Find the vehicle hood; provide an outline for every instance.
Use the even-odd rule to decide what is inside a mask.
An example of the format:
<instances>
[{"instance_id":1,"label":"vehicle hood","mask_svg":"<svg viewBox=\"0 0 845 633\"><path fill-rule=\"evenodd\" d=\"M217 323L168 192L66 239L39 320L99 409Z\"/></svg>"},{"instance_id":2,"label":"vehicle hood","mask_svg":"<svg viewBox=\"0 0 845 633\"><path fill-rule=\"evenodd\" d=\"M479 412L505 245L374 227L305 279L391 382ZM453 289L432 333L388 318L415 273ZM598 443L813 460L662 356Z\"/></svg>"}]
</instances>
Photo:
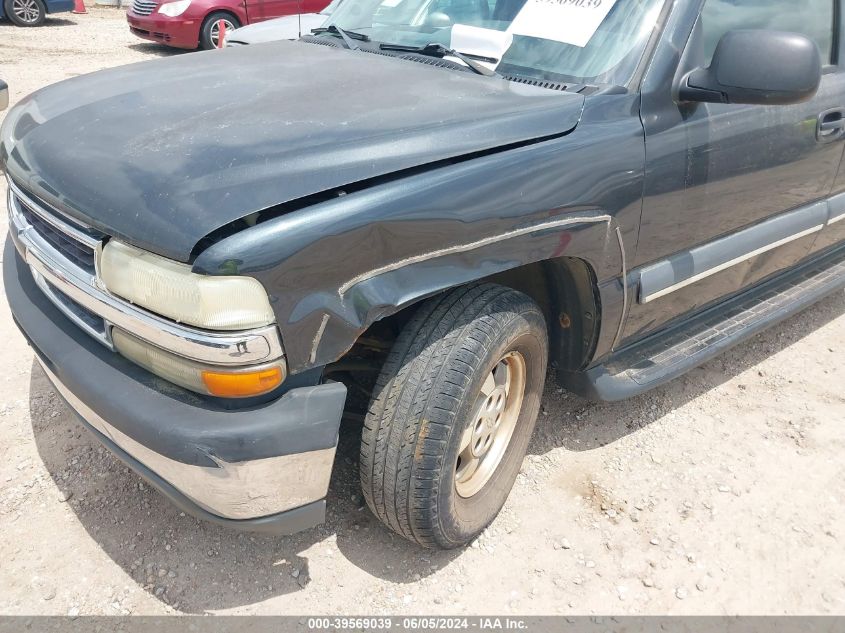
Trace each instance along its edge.
<instances>
[{"instance_id":1,"label":"vehicle hood","mask_svg":"<svg viewBox=\"0 0 845 633\"><path fill-rule=\"evenodd\" d=\"M283 17L252 24L238 28L226 36L227 46L231 43L250 44L256 44L274 41L298 39L301 34L309 34L311 30L320 27L329 16L317 13L310 13Z\"/></svg>"},{"instance_id":2,"label":"vehicle hood","mask_svg":"<svg viewBox=\"0 0 845 633\"><path fill-rule=\"evenodd\" d=\"M121 67L67 80L36 92L10 111L0 133L0 164L16 182L74 218L135 245L181 261L188 261L195 245L207 234L251 213L352 183L447 159L564 133L578 125L584 97L385 56L301 42L277 42L186 55Z\"/></svg>"}]
</instances>

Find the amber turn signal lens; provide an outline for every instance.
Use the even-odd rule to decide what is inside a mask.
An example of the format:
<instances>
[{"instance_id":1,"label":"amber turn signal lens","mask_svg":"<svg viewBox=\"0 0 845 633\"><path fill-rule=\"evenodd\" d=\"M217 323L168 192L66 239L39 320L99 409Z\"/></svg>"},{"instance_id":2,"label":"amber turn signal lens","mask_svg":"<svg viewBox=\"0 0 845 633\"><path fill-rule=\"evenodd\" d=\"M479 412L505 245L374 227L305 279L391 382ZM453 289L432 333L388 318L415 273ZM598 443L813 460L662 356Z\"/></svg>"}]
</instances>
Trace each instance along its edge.
<instances>
[{"instance_id":1,"label":"amber turn signal lens","mask_svg":"<svg viewBox=\"0 0 845 633\"><path fill-rule=\"evenodd\" d=\"M202 378L205 385L211 395L223 397L242 397L258 395L267 393L282 383L284 377L281 368L277 366L253 372L243 373L225 373L206 371L202 371Z\"/></svg>"}]
</instances>

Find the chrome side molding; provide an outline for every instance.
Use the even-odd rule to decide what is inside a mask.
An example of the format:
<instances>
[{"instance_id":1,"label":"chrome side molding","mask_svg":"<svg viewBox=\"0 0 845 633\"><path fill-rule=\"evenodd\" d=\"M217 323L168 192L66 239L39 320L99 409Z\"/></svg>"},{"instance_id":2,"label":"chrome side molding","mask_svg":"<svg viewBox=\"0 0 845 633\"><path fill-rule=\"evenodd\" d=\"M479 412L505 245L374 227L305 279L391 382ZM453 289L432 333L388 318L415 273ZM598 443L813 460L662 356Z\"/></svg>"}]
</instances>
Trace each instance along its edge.
<instances>
[{"instance_id":1,"label":"chrome side molding","mask_svg":"<svg viewBox=\"0 0 845 633\"><path fill-rule=\"evenodd\" d=\"M638 303L646 304L781 246L821 231L828 223L828 201L821 201L783 214L715 240L676 254L666 259L647 265L640 269Z\"/></svg>"}]
</instances>

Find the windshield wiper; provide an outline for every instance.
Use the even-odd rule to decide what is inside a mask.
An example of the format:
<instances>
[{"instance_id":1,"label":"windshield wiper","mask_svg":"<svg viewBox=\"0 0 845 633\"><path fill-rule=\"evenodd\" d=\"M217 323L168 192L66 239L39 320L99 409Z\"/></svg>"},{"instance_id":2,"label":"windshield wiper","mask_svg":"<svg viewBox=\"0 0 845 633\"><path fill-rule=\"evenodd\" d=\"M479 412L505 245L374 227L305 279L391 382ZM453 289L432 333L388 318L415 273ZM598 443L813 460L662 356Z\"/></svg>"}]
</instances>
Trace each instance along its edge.
<instances>
[{"instance_id":1,"label":"windshield wiper","mask_svg":"<svg viewBox=\"0 0 845 633\"><path fill-rule=\"evenodd\" d=\"M328 25L330 26L312 29L310 33L315 34L328 33L338 35L342 38L349 49L356 50L360 48L353 40L357 40L365 42L370 42L370 37L364 34L344 29L335 25Z\"/></svg>"},{"instance_id":2,"label":"windshield wiper","mask_svg":"<svg viewBox=\"0 0 845 633\"><path fill-rule=\"evenodd\" d=\"M393 44L382 44L378 47L383 50L414 53L429 56L441 58L448 56L454 57L462 61L472 70L478 74L489 76L498 76L497 72L482 65L476 62L496 63L500 60L494 58L462 53L438 43L430 43L422 47Z\"/></svg>"}]
</instances>

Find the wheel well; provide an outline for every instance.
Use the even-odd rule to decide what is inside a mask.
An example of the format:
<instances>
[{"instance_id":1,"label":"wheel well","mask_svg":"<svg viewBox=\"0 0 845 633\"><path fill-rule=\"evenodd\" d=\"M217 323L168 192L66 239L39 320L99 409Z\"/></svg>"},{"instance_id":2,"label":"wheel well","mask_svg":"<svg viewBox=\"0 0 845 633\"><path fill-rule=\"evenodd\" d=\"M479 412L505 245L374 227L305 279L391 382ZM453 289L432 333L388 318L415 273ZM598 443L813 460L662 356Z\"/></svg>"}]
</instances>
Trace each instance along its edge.
<instances>
[{"instance_id":1,"label":"wheel well","mask_svg":"<svg viewBox=\"0 0 845 633\"><path fill-rule=\"evenodd\" d=\"M497 283L525 293L541 307L549 329L550 364L561 369L576 370L585 365L594 350L598 335L600 305L594 272L587 262L576 258L559 258L521 266L477 281ZM386 356L402 329L423 301L431 297L425 297L372 324L358 339L355 344L341 359L325 367L323 376L344 382L349 387L350 409L365 412L371 391Z\"/></svg>"},{"instance_id":2,"label":"wheel well","mask_svg":"<svg viewBox=\"0 0 845 633\"><path fill-rule=\"evenodd\" d=\"M585 365L595 347L598 335L599 307L597 284L591 267L583 260L575 258L557 258L515 268L490 277L484 280L513 288L530 296L542 309L548 326L550 347L550 363L563 369L576 370Z\"/></svg>"},{"instance_id":3,"label":"wheel well","mask_svg":"<svg viewBox=\"0 0 845 633\"><path fill-rule=\"evenodd\" d=\"M228 9L212 9L204 16L200 26L200 31L205 26L211 16L218 14L223 14L227 15L235 20L239 24L241 23L241 19L232 11Z\"/></svg>"},{"instance_id":4,"label":"wheel well","mask_svg":"<svg viewBox=\"0 0 845 633\"><path fill-rule=\"evenodd\" d=\"M212 15L220 13L226 14L234 18L239 22L241 21L237 14L230 9L225 9L219 8L217 9L213 9L207 12L203 19L203 23Z\"/></svg>"}]
</instances>

